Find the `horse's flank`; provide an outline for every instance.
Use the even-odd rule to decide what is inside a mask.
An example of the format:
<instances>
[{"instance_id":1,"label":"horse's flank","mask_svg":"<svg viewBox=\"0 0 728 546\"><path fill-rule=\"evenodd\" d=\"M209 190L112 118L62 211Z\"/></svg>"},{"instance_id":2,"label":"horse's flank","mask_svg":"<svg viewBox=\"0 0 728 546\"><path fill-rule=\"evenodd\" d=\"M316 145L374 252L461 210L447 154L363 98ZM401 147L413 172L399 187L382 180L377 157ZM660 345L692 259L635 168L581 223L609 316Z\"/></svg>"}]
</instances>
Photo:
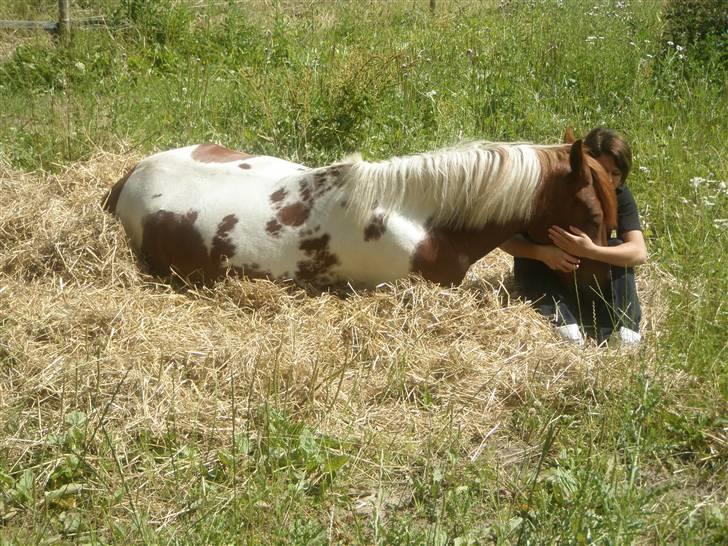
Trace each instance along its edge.
<instances>
[{"instance_id":1,"label":"horse's flank","mask_svg":"<svg viewBox=\"0 0 728 546\"><path fill-rule=\"evenodd\" d=\"M374 163L363 161L353 163L341 188L342 193L356 196L347 200L350 212L363 223L376 207L386 210L431 210L430 224L458 229L477 229L493 222L503 224L516 220L526 222L533 213L534 198L541 182L550 169L568 170L568 146L537 146L526 144L513 144L474 142L453 148Z\"/></svg>"}]
</instances>

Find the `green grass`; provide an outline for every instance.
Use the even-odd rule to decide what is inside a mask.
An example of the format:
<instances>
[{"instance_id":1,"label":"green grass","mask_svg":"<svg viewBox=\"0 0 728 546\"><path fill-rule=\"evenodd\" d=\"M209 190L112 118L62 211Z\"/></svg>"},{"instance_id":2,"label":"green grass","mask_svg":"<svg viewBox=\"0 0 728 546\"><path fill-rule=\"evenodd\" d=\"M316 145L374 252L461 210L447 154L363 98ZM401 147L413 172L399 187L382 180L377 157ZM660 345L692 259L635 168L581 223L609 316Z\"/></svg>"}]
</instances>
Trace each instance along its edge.
<instances>
[{"instance_id":1,"label":"green grass","mask_svg":"<svg viewBox=\"0 0 728 546\"><path fill-rule=\"evenodd\" d=\"M137 441L117 453L114 438L78 413L69 413L62 431L34 450L35 461L20 468L0 450L0 541L16 545L54 539L71 542L80 534L90 543L327 543L333 514L346 514L334 540L342 543L441 544L656 543L719 544L728 540L726 513L728 398L727 342L728 142L726 67L716 40L681 49L667 43L659 1L440 2L433 16L425 0L380 2L260 2L257 10L233 1L195 10L182 1L77 2L83 13L106 14L113 28L108 31L76 32L67 49L31 35L0 34L3 48L22 38L21 45L0 59L0 159L21 170L55 170L103 149L117 152L152 151L210 139L236 148L322 165L355 150L376 158L430 149L465 138L554 142L570 124L581 134L597 124L615 127L627 135L636 154L630 183L642 210L651 258L676 279L650 371L636 361L624 391L581 393L556 401L531 400L516 408L503 434L533 451L518 471L492 466L495 456L467 459L456 431L440 431L425 439L415 460L373 443L382 460L367 462L379 483L401 484L413 494L401 500L383 486L364 509L347 496L354 486L358 447L345 438L328 438L286 416L266 410L216 454L211 467L203 438L188 438L173 427L164 436L140 431ZM187 508L165 524L147 519L143 494L145 470L167 464L168 483L155 484ZM52 17L54 3L13 0L0 6L0 18ZM137 474L124 477L122 490L104 491L104 474L113 475L134 459ZM123 496L135 498L133 513L118 515L116 503ZM61 488L97 484L82 497ZM12 368L12 356L0 352L0 371ZM18 434L12 419L6 419L2 434ZM664 379L678 369L683 375L679 386Z\"/></svg>"}]
</instances>

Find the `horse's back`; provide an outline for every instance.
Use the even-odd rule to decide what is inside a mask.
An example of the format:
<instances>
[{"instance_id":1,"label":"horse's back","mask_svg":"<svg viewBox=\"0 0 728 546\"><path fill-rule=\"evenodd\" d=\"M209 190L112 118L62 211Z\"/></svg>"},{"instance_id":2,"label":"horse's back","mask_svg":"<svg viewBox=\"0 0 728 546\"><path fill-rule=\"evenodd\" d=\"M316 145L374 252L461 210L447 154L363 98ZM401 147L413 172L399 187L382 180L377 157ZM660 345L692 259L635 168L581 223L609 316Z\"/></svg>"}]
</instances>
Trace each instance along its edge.
<instances>
[{"instance_id":1,"label":"horse's back","mask_svg":"<svg viewBox=\"0 0 728 546\"><path fill-rule=\"evenodd\" d=\"M134 168L130 178L138 185L146 186L155 191L169 190L173 192L183 188L187 191L198 191L208 193L235 188L241 191L254 192L258 186L273 183L282 178L309 170L302 165L270 156L257 156L216 147L228 153L227 157L220 152L216 155L202 155L198 151L216 145L197 145L160 152L144 159Z\"/></svg>"}]
</instances>

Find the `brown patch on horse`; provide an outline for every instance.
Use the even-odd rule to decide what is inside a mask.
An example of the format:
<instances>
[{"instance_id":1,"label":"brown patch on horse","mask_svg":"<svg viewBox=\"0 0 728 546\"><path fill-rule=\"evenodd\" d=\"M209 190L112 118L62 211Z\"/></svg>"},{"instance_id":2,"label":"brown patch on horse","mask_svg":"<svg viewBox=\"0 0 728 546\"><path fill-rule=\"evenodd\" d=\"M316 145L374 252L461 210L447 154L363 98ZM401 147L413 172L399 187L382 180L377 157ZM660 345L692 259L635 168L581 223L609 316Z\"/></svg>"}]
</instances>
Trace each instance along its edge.
<instances>
[{"instance_id":1,"label":"brown patch on horse","mask_svg":"<svg viewBox=\"0 0 728 546\"><path fill-rule=\"evenodd\" d=\"M117 203L118 205L118 200L126 182L133 173L138 165L137 164L126 172L124 176L116 182L112 188L106 193L102 201L102 208L106 211L112 214L115 214Z\"/></svg>"},{"instance_id":2,"label":"brown patch on horse","mask_svg":"<svg viewBox=\"0 0 728 546\"><path fill-rule=\"evenodd\" d=\"M181 276L194 281L203 280L210 280L218 276L220 272L217 264L211 264L206 248L201 235L194 225L199 213L192 210L183 214L162 210L149 215L143 220L143 236L141 248L141 254L145 257L154 273L162 275L167 275L173 270Z\"/></svg>"},{"instance_id":3,"label":"brown patch on horse","mask_svg":"<svg viewBox=\"0 0 728 546\"><path fill-rule=\"evenodd\" d=\"M274 209L278 211L276 217L268 221L266 225L266 231L273 237L279 237L284 225L296 227L302 225L306 220L310 213L310 207L305 203L300 201L292 203L284 207L283 203L288 195L288 191L284 188L280 188L271 194L269 199Z\"/></svg>"},{"instance_id":4,"label":"brown patch on horse","mask_svg":"<svg viewBox=\"0 0 728 546\"><path fill-rule=\"evenodd\" d=\"M284 188L280 188L280 189L271 194L269 199L274 205L280 203L286 198L287 194L287 190Z\"/></svg>"},{"instance_id":5,"label":"brown patch on horse","mask_svg":"<svg viewBox=\"0 0 728 546\"><path fill-rule=\"evenodd\" d=\"M248 159L255 157L254 155L247 154L243 152L234 151L219 145L211 143L205 143L197 146L191 153L191 157L199 162L208 163L224 163L238 161Z\"/></svg>"},{"instance_id":6,"label":"brown patch on horse","mask_svg":"<svg viewBox=\"0 0 728 546\"><path fill-rule=\"evenodd\" d=\"M281 224L296 227L301 225L308 219L310 212L310 208L302 202L296 202L282 208L278 213L277 218Z\"/></svg>"},{"instance_id":7,"label":"brown patch on horse","mask_svg":"<svg viewBox=\"0 0 728 546\"><path fill-rule=\"evenodd\" d=\"M238 165L239 168L245 170L251 169L252 167L250 164L246 163L242 163Z\"/></svg>"},{"instance_id":8,"label":"brown patch on horse","mask_svg":"<svg viewBox=\"0 0 728 546\"><path fill-rule=\"evenodd\" d=\"M304 202L310 205L313 200L313 193L311 185L305 178L299 181L299 191L300 199Z\"/></svg>"},{"instance_id":9,"label":"brown patch on horse","mask_svg":"<svg viewBox=\"0 0 728 546\"><path fill-rule=\"evenodd\" d=\"M233 214L226 215L218 226L215 235L212 240L212 245L210 253L210 259L213 264L222 264L224 260L230 258L234 253L236 248L229 237L229 233L239 221L237 217Z\"/></svg>"},{"instance_id":10,"label":"brown patch on horse","mask_svg":"<svg viewBox=\"0 0 728 546\"><path fill-rule=\"evenodd\" d=\"M329 247L330 237L328 233L316 238L305 239L300 242L299 247L309 259L297 262L297 268L296 277L305 281L314 282L327 276L330 272L331 268L339 263L338 257L329 251Z\"/></svg>"},{"instance_id":11,"label":"brown patch on horse","mask_svg":"<svg viewBox=\"0 0 728 546\"><path fill-rule=\"evenodd\" d=\"M376 213L371 217L370 221L364 230L364 241L379 240L387 230L384 223L384 214L380 213Z\"/></svg>"},{"instance_id":12,"label":"brown patch on horse","mask_svg":"<svg viewBox=\"0 0 728 546\"><path fill-rule=\"evenodd\" d=\"M328 175L326 171L322 171L316 173L313 178L313 187L316 195L321 195L329 191L329 179Z\"/></svg>"},{"instance_id":13,"label":"brown patch on horse","mask_svg":"<svg viewBox=\"0 0 728 546\"><path fill-rule=\"evenodd\" d=\"M317 171L312 178L312 192L314 198L322 196L334 189L342 187L345 181L345 177L351 168L351 164L338 164L333 166L327 167Z\"/></svg>"},{"instance_id":14,"label":"brown patch on horse","mask_svg":"<svg viewBox=\"0 0 728 546\"><path fill-rule=\"evenodd\" d=\"M266 232L273 237L276 238L280 237L280 233L283 227L281 223L274 219L270 220L266 225Z\"/></svg>"}]
</instances>

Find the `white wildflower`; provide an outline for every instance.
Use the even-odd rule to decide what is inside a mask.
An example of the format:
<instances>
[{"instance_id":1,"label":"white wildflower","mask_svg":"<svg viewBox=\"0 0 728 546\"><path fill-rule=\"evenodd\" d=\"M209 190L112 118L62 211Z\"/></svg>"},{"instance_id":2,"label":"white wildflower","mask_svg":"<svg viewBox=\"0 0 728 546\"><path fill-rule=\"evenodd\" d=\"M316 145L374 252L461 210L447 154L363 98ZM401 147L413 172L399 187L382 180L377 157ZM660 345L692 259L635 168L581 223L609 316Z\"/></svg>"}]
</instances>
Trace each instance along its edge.
<instances>
[{"instance_id":1,"label":"white wildflower","mask_svg":"<svg viewBox=\"0 0 728 546\"><path fill-rule=\"evenodd\" d=\"M701 177L694 177L690 180L690 184L696 189L700 186L706 183L707 181L705 178Z\"/></svg>"},{"instance_id":2,"label":"white wildflower","mask_svg":"<svg viewBox=\"0 0 728 546\"><path fill-rule=\"evenodd\" d=\"M74 65L79 71L84 72L85 72L85 67L84 63L80 62L76 62Z\"/></svg>"},{"instance_id":3,"label":"white wildflower","mask_svg":"<svg viewBox=\"0 0 728 546\"><path fill-rule=\"evenodd\" d=\"M639 169L639 170L641 173L649 175L650 173L650 171L648 167L644 166L640 166Z\"/></svg>"}]
</instances>

